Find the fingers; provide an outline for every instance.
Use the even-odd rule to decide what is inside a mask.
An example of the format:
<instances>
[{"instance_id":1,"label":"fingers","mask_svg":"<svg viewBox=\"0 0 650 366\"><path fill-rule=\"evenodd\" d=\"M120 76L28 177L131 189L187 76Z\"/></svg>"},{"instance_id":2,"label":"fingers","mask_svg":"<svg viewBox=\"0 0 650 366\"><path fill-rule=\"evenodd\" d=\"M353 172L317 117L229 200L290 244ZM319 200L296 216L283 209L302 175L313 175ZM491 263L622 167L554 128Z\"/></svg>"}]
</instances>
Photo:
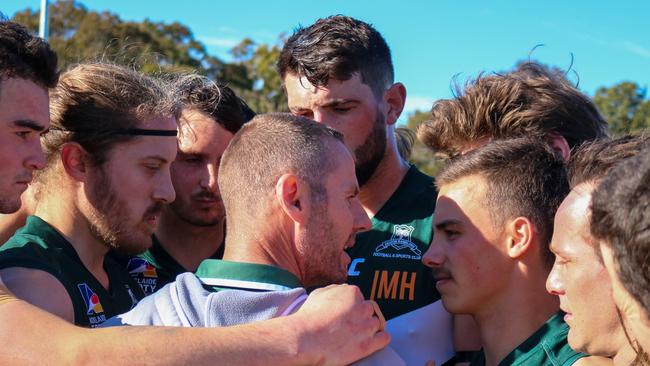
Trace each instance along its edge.
<instances>
[{"instance_id":1,"label":"fingers","mask_svg":"<svg viewBox=\"0 0 650 366\"><path fill-rule=\"evenodd\" d=\"M370 300L370 302L373 307L374 312L374 316L376 316L380 322L379 330L382 331L385 329L386 323L385 317L383 315L379 306L374 300Z\"/></svg>"}]
</instances>

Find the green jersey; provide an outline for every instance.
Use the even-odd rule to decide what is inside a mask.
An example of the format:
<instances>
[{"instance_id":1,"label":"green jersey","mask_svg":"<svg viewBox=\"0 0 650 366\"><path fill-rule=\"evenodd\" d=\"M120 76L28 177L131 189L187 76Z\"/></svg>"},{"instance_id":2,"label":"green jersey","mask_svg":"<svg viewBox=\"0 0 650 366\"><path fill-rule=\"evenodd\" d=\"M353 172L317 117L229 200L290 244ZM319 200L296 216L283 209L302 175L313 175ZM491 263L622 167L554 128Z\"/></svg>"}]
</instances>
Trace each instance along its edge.
<instances>
[{"instance_id":1,"label":"green jersey","mask_svg":"<svg viewBox=\"0 0 650 366\"><path fill-rule=\"evenodd\" d=\"M175 280L178 275L189 271L169 254L160 243L156 236L152 235L152 247L140 255L123 261L128 271L131 275L138 283L146 295L150 295L158 289ZM220 259L223 255L224 246L223 243L213 255L208 258L212 259Z\"/></svg>"},{"instance_id":2,"label":"green jersey","mask_svg":"<svg viewBox=\"0 0 650 366\"><path fill-rule=\"evenodd\" d=\"M57 231L45 221L36 216L29 216L24 227L18 230L0 249L0 269L15 267L20 267L41 270L51 274L63 285L71 299L74 311L74 321L77 325L89 327L97 327L107 319L130 310L144 295L137 283L132 279L122 266L109 256L104 257L104 268L109 278L109 290L105 289L101 284L85 266L72 245Z\"/></svg>"},{"instance_id":3,"label":"green jersey","mask_svg":"<svg viewBox=\"0 0 650 366\"><path fill-rule=\"evenodd\" d=\"M420 172L415 166L411 166L399 187L372 219L372 229L357 235L355 246L347 250L352 260L348 269L348 283L359 286L365 297L376 301L387 319L392 318L430 304L440 299L431 270L422 263L422 256L429 247L432 237L432 220L437 194L432 178Z\"/></svg>"},{"instance_id":4,"label":"green jersey","mask_svg":"<svg viewBox=\"0 0 650 366\"><path fill-rule=\"evenodd\" d=\"M563 319L564 313L560 311L551 317L547 322L503 359L497 366L529 366L569 366L575 363L579 359L586 356L570 348L567 341L568 327ZM471 366L485 366L484 352L480 352L478 356L471 364Z\"/></svg>"}]
</instances>

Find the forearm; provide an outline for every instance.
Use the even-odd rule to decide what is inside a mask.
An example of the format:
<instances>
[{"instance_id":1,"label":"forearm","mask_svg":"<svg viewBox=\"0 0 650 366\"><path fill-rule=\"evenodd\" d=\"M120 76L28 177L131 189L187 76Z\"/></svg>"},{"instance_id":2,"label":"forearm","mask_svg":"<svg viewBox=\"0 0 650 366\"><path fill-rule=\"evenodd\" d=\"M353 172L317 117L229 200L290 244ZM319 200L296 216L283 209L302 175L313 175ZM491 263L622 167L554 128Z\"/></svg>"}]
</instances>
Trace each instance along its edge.
<instances>
[{"instance_id":1,"label":"forearm","mask_svg":"<svg viewBox=\"0 0 650 366\"><path fill-rule=\"evenodd\" d=\"M101 329L86 329L77 327L20 300L3 302L0 314L0 343L12 346L3 348L0 354L0 364L5 365L84 364L119 365L135 363L142 365L215 365L219 364L238 365L262 365L275 364L300 365L313 363L301 353L295 330L290 328L292 322L283 322L276 319L256 324L225 328L175 328L153 327L120 327Z\"/></svg>"}]
</instances>

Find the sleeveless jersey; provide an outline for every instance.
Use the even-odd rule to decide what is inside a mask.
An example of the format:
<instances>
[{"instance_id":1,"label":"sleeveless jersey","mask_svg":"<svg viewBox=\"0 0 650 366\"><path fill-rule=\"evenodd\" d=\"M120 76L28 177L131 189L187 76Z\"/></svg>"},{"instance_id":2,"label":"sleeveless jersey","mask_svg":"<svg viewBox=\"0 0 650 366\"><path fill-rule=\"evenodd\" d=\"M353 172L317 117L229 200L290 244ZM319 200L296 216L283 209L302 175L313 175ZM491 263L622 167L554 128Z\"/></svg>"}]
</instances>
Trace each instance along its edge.
<instances>
[{"instance_id":1,"label":"sleeveless jersey","mask_svg":"<svg viewBox=\"0 0 650 366\"><path fill-rule=\"evenodd\" d=\"M376 300L387 320L392 318L430 304L441 298L436 289L431 270L422 263L422 256L429 247L432 237L432 219L437 195L432 178L419 171L415 166L411 166L399 187L372 219L372 227L370 231L357 234L355 245L347 251L352 259L348 269L348 283L359 286L366 298Z\"/></svg>"},{"instance_id":2,"label":"sleeveless jersey","mask_svg":"<svg viewBox=\"0 0 650 366\"><path fill-rule=\"evenodd\" d=\"M67 291L72 303L74 311L74 323L81 326L90 327L97 327L107 319L130 310L144 295L137 283L131 278L124 268L109 256L105 256L104 267L109 279L109 290L105 289L95 277L87 269L82 262L73 246L48 223L36 216L29 216L24 227L18 230L0 249L0 269L15 267L21 267L45 271L55 277L64 287ZM49 296L45 292L42 296Z\"/></svg>"},{"instance_id":3,"label":"sleeveless jersey","mask_svg":"<svg viewBox=\"0 0 650 366\"><path fill-rule=\"evenodd\" d=\"M547 322L503 359L497 366L568 366L572 365L579 359L587 355L574 351L568 344L567 337L569 329L563 319L564 313L560 311L551 317ZM475 360L471 362L471 366L485 366L484 352L480 352Z\"/></svg>"},{"instance_id":4,"label":"sleeveless jersey","mask_svg":"<svg viewBox=\"0 0 650 366\"><path fill-rule=\"evenodd\" d=\"M121 259L130 274L138 283L146 295L150 295L158 289L175 280L178 275L182 273L188 272L188 270L175 260L163 247L155 235L152 235L152 246L146 251L136 257ZM218 249L209 259L220 259L223 255L224 245L222 244Z\"/></svg>"}]
</instances>

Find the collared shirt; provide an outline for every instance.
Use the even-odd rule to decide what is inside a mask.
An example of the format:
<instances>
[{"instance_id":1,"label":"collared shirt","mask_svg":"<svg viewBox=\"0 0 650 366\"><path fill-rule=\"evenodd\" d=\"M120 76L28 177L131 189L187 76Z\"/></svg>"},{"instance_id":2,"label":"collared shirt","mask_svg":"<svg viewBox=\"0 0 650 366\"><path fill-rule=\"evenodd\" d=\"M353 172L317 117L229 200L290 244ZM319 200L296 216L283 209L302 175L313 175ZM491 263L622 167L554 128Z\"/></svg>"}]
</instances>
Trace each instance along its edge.
<instances>
[{"instance_id":1,"label":"collared shirt","mask_svg":"<svg viewBox=\"0 0 650 366\"><path fill-rule=\"evenodd\" d=\"M168 284L152 295L145 298L132 310L106 322L105 326L124 325L159 325L193 327L197 326L210 327L236 325L283 316L293 313L303 304L307 297L307 293L295 276L287 271L273 266L259 264L236 262L209 259L203 261L195 274L189 273L180 274L174 282Z\"/></svg>"}]
</instances>

